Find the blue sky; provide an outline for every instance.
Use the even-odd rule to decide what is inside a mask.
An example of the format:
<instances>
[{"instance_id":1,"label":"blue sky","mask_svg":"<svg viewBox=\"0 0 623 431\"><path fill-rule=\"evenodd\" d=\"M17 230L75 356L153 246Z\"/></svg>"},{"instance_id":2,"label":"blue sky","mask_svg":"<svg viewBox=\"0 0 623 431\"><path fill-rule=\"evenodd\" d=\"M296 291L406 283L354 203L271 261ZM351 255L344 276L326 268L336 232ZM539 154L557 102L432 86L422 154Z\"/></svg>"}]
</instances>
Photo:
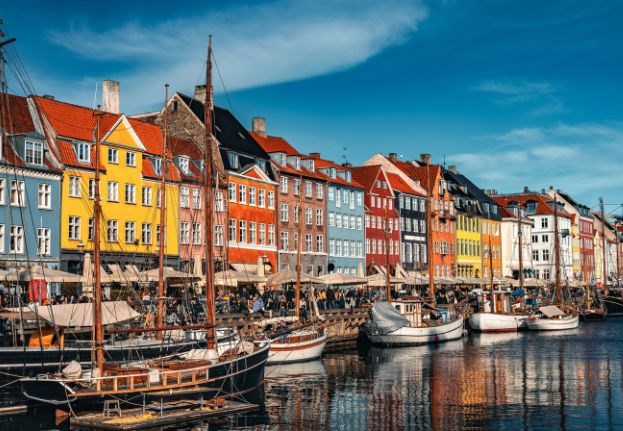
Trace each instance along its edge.
<instances>
[{"instance_id":1,"label":"blue sky","mask_svg":"<svg viewBox=\"0 0 623 431\"><path fill-rule=\"evenodd\" d=\"M247 126L254 115L266 117L268 133L283 136L303 152L320 151L325 157L359 163L376 152L395 152L409 160L424 152L432 153L434 161L454 164L482 188L494 188L501 192L520 191L525 184L536 191L551 185L566 191L593 208L602 194L611 211L623 200L623 81L620 76L623 64L623 2L502 0L480 1L439 0L413 1L282 0L261 2L246 1L125 2L110 0L104 4L80 1L44 2L24 0L1 6L5 32L18 39L11 49L17 49L37 92L91 107L97 81L115 79L121 82L122 110L130 114L158 109L164 97L164 82L180 92L191 93L195 85L204 82L207 35L212 34L216 62L222 78L215 74L216 103L231 110ZM16 94L24 94L12 79L11 88Z\"/></svg>"}]
</instances>

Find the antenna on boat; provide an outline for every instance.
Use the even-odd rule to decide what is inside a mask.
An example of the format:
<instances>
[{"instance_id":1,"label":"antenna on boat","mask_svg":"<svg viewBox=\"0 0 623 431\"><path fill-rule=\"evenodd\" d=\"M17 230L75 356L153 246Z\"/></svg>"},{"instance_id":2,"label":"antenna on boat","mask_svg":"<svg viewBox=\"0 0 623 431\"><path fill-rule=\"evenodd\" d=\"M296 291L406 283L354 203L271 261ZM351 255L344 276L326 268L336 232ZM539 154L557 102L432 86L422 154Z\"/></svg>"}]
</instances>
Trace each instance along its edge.
<instances>
[{"instance_id":1,"label":"antenna on boat","mask_svg":"<svg viewBox=\"0 0 623 431\"><path fill-rule=\"evenodd\" d=\"M94 335L95 341L94 345L95 351L95 362L100 377L103 373L104 354L103 347L102 307L101 273L100 271L101 265L101 259L100 238L101 230L100 226L101 220L100 170L100 119L103 114L99 104L95 113L96 119L95 144L95 161L94 208L93 214L94 216L94 271L95 275L93 291L95 324L94 325Z\"/></svg>"},{"instance_id":2,"label":"antenna on boat","mask_svg":"<svg viewBox=\"0 0 623 431\"><path fill-rule=\"evenodd\" d=\"M299 185L299 197L298 220L298 229L297 252L296 277L295 302L295 315L297 319L300 319L300 301L301 279L301 250L302 238L303 210L303 198L302 200L303 192L303 185L302 174L300 174Z\"/></svg>"},{"instance_id":3,"label":"antenna on boat","mask_svg":"<svg viewBox=\"0 0 623 431\"><path fill-rule=\"evenodd\" d=\"M205 242L206 270L205 290L206 302L207 338L207 345L208 349L215 349L217 344L215 327L216 319L214 296L214 263L212 258L213 252L213 213L212 209L213 201L212 196L213 176L212 153L214 143L213 126L213 93L211 71L212 73L212 36L209 34L206 74L206 97L204 103L204 115L205 137L204 160L204 199L203 201Z\"/></svg>"},{"instance_id":4,"label":"antenna on boat","mask_svg":"<svg viewBox=\"0 0 623 431\"><path fill-rule=\"evenodd\" d=\"M426 230L427 248L426 253L427 257L429 282L429 294L434 304L435 301L435 294L433 269L432 260L432 233L431 229L432 207L432 190L430 178L430 168L431 154L421 154L420 157L426 166L427 188L427 195L426 218Z\"/></svg>"},{"instance_id":5,"label":"antenna on boat","mask_svg":"<svg viewBox=\"0 0 623 431\"><path fill-rule=\"evenodd\" d=\"M605 228L605 224L606 222L605 217L603 197L600 197L599 200L600 210L601 226L602 258L602 268L603 288L605 292L607 283L607 268L606 251Z\"/></svg>"},{"instance_id":6,"label":"antenna on boat","mask_svg":"<svg viewBox=\"0 0 623 431\"><path fill-rule=\"evenodd\" d=\"M157 316L156 322L157 330L157 339L162 340L164 335L162 330L164 321L164 298L165 294L164 279L164 253L166 242L165 233L166 211L166 183L167 161L167 150L168 134L167 111L168 91L169 85L165 83L165 94L163 120L163 139L161 155L160 178L160 208L159 212L160 220L159 231L160 241L158 253L159 262L158 271L158 285Z\"/></svg>"},{"instance_id":7,"label":"antenna on boat","mask_svg":"<svg viewBox=\"0 0 623 431\"><path fill-rule=\"evenodd\" d=\"M558 206L557 197L554 193L554 234L555 260L556 282L556 298L559 304L562 304L561 279L560 274L560 256L558 230Z\"/></svg>"}]
</instances>

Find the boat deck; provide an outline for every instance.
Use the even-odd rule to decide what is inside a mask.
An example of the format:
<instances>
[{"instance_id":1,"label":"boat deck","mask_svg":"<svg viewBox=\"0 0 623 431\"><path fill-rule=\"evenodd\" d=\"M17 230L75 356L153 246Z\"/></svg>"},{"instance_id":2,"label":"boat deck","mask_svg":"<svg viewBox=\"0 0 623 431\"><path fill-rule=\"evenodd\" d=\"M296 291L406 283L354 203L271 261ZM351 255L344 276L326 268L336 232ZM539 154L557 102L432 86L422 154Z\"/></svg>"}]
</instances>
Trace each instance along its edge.
<instances>
[{"instance_id":1,"label":"boat deck","mask_svg":"<svg viewBox=\"0 0 623 431\"><path fill-rule=\"evenodd\" d=\"M88 413L75 416L70 419L70 426L85 429L123 431L131 430L154 429L162 426L187 424L209 418L245 412L257 409L259 406L255 404L219 399L201 402L196 400L187 400L165 403L153 403L145 406L145 407L121 410L117 416L106 415L102 412L96 413Z\"/></svg>"}]
</instances>

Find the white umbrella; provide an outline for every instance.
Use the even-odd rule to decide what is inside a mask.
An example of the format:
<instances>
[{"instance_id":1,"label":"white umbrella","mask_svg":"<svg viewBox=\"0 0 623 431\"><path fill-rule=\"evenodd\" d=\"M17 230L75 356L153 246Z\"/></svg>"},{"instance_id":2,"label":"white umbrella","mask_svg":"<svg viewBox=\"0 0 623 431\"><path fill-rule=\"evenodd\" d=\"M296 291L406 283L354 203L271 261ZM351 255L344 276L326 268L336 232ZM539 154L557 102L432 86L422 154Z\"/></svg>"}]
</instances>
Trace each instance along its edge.
<instances>
[{"instance_id":1,"label":"white umbrella","mask_svg":"<svg viewBox=\"0 0 623 431\"><path fill-rule=\"evenodd\" d=\"M352 275L340 273L332 273L318 277L323 280L325 284L338 285L354 285L367 284L368 280L364 277L359 277Z\"/></svg>"},{"instance_id":2,"label":"white umbrella","mask_svg":"<svg viewBox=\"0 0 623 431\"><path fill-rule=\"evenodd\" d=\"M163 277L165 280L172 279L183 279L185 280L198 278L194 275L189 273L178 271L170 267L163 267ZM159 268L155 268L150 270L139 273L139 278L143 281L159 281Z\"/></svg>"},{"instance_id":3,"label":"white umbrella","mask_svg":"<svg viewBox=\"0 0 623 431\"><path fill-rule=\"evenodd\" d=\"M374 286L376 287L385 286L387 282L387 278L386 274L377 273L379 274L374 274L366 277L369 286ZM405 284L406 282L405 278L401 278L390 276L390 284Z\"/></svg>"},{"instance_id":4,"label":"white umbrella","mask_svg":"<svg viewBox=\"0 0 623 431\"><path fill-rule=\"evenodd\" d=\"M267 284L273 286L284 284L295 283L297 280L297 273L289 269L286 269L273 274L267 278ZM300 277L301 284L302 283L326 284L322 279L302 273Z\"/></svg>"},{"instance_id":5,"label":"white umbrella","mask_svg":"<svg viewBox=\"0 0 623 431\"><path fill-rule=\"evenodd\" d=\"M39 280L43 279L47 282L81 282L83 277L79 274L75 274L43 267L39 265L34 265L30 267L9 272L4 278L8 281L22 281Z\"/></svg>"},{"instance_id":6,"label":"white umbrella","mask_svg":"<svg viewBox=\"0 0 623 431\"><path fill-rule=\"evenodd\" d=\"M215 284L222 286L236 287L240 284L246 284L265 283L267 278L254 274L241 271L231 270L226 270L215 274Z\"/></svg>"}]
</instances>

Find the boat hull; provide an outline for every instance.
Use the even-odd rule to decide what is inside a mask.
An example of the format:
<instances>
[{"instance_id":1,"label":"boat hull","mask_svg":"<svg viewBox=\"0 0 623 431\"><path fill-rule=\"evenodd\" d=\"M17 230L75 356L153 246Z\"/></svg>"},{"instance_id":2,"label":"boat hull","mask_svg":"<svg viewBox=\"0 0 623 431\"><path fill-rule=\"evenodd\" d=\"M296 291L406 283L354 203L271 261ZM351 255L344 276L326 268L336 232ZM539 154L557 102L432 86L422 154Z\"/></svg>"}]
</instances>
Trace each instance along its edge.
<instances>
[{"instance_id":1,"label":"boat hull","mask_svg":"<svg viewBox=\"0 0 623 431\"><path fill-rule=\"evenodd\" d=\"M125 392L112 393L108 390L85 392L81 392L67 380L40 377L20 379L22 394L28 399L50 405L67 408L71 405L72 410L91 410L101 408L105 400L112 399L117 399L134 403L142 403L143 398L147 401L156 400L171 400L185 398L194 396L209 399L217 397L225 397L236 398L248 393L262 384L264 377L264 372L269 350L269 342L265 346L250 354L225 362L220 362L204 368L201 375L210 376L204 382L198 378L196 383L178 387L173 384L169 388L155 385Z\"/></svg>"},{"instance_id":2,"label":"boat hull","mask_svg":"<svg viewBox=\"0 0 623 431\"><path fill-rule=\"evenodd\" d=\"M463 336L463 329L464 319L460 315L457 319L445 324L427 327L409 327L405 326L387 334L378 334L367 331L364 324L364 330L371 343L375 345L396 347L405 346L411 346L429 344L459 339Z\"/></svg>"},{"instance_id":3,"label":"boat hull","mask_svg":"<svg viewBox=\"0 0 623 431\"><path fill-rule=\"evenodd\" d=\"M267 364L279 364L300 362L309 361L320 358L324 350L328 338L326 332L321 335L308 340L292 342L280 342L276 340L271 343Z\"/></svg>"},{"instance_id":4,"label":"boat hull","mask_svg":"<svg viewBox=\"0 0 623 431\"><path fill-rule=\"evenodd\" d=\"M469 319L469 324L471 329L477 332L489 333L504 332L515 332L519 330L527 329L527 323L528 315L499 314L493 313L482 313L473 313Z\"/></svg>"},{"instance_id":5,"label":"boat hull","mask_svg":"<svg viewBox=\"0 0 623 431\"><path fill-rule=\"evenodd\" d=\"M615 296L603 296L602 300L606 307L608 316L623 316L623 298Z\"/></svg>"},{"instance_id":6,"label":"boat hull","mask_svg":"<svg viewBox=\"0 0 623 431\"><path fill-rule=\"evenodd\" d=\"M554 331L561 330L574 329L578 327L579 323L579 316L576 315L571 317L553 318L543 318L536 316L528 319L527 323L530 330L541 331Z\"/></svg>"}]
</instances>

